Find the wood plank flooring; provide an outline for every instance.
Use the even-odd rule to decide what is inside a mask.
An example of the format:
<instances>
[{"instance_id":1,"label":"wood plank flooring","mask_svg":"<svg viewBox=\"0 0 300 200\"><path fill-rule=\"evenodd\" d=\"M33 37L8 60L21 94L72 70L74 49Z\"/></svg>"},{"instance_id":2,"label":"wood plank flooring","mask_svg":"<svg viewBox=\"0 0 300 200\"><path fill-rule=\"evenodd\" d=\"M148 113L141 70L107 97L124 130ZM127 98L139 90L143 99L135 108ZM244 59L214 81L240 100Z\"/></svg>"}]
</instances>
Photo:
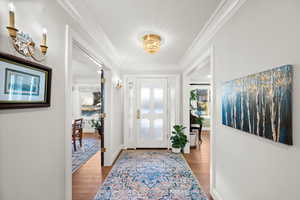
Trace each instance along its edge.
<instances>
[{"instance_id":1,"label":"wood plank flooring","mask_svg":"<svg viewBox=\"0 0 300 200\"><path fill-rule=\"evenodd\" d=\"M102 167L101 169L100 162L100 152L96 153L90 160L74 173L72 177L72 190L73 200L93 200L94 197L105 178L108 174L112 167ZM204 191L209 195L209 153L210 147L209 138L209 134L205 133L202 136L203 142L199 148L192 148L190 154L185 154L184 156L186 159L192 170L199 181ZM211 196L209 200L212 200Z\"/></svg>"},{"instance_id":2,"label":"wood plank flooring","mask_svg":"<svg viewBox=\"0 0 300 200\"><path fill-rule=\"evenodd\" d=\"M101 167L100 161L101 163L100 151L97 153L79 169L72 175L72 200L93 200L94 197L99 188L99 187L104 180L105 178L108 174L112 167ZM89 134L85 133L84 136L86 138L92 138L99 139L98 135L93 134Z\"/></svg>"},{"instance_id":3,"label":"wood plank flooring","mask_svg":"<svg viewBox=\"0 0 300 200\"><path fill-rule=\"evenodd\" d=\"M210 200L214 200L213 199L210 194L210 145L210 141L209 132L203 132L202 135L202 139L203 143L197 148L192 148L190 154L184 154L184 156L192 170L195 175L200 183L200 184Z\"/></svg>"}]
</instances>

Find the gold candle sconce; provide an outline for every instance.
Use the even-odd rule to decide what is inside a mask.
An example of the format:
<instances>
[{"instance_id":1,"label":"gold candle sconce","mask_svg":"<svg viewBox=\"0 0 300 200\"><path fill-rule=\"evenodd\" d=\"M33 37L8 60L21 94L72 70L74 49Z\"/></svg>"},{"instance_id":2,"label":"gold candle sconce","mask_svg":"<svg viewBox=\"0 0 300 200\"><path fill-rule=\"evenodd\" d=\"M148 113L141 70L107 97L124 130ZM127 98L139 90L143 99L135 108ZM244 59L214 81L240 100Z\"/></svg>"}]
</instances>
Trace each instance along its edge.
<instances>
[{"instance_id":1,"label":"gold candle sconce","mask_svg":"<svg viewBox=\"0 0 300 200\"><path fill-rule=\"evenodd\" d=\"M9 24L7 27L8 33L11 39L12 44L17 52L24 56L28 57L32 57L35 60L39 62L43 61L46 57L47 52L48 48L47 43L47 31L44 27L42 35L42 41L40 47L40 49L37 49L35 43L32 39L29 34L23 32L18 30L15 26L15 8L13 4L14 3L9 3Z\"/></svg>"}]
</instances>

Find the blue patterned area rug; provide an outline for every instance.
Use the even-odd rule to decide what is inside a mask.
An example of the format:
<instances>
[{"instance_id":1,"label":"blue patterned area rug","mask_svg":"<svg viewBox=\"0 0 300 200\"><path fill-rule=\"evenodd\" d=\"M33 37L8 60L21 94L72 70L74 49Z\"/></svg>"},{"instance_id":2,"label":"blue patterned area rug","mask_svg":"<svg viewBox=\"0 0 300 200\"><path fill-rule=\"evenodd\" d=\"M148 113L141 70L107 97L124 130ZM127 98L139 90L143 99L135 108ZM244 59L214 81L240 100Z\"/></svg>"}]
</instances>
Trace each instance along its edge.
<instances>
[{"instance_id":1,"label":"blue patterned area rug","mask_svg":"<svg viewBox=\"0 0 300 200\"><path fill-rule=\"evenodd\" d=\"M74 148L72 148L72 173L73 173L89 160L92 156L96 154L100 149L100 144L99 140L91 138L84 138L82 142L82 147L78 146L80 145L76 143L77 150L75 151L74 152ZM71 146L73 147L73 145Z\"/></svg>"},{"instance_id":2,"label":"blue patterned area rug","mask_svg":"<svg viewBox=\"0 0 300 200\"><path fill-rule=\"evenodd\" d=\"M124 151L121 155L95 197L94 200L208 200L208 199L191 170L187 163L181 154L174 154L170 152L164 151Z\"/></svg>"}]
</instances>

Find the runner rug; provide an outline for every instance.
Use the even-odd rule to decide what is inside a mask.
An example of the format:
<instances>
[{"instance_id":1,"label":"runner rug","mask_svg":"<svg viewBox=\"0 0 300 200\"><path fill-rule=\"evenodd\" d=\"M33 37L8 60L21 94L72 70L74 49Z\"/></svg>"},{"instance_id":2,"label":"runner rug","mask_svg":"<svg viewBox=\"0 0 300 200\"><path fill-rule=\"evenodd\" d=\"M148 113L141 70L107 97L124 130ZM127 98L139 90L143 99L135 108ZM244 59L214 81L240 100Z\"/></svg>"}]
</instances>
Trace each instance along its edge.
<instances>
[{"instance_id":1,"label":"runner rug","mask_svg":"<svg viewBox=\"0 0 300 200\"><path fill-rule=\"evenodd\" d=\"M165 151L141 151L126 151L122 153L109 174L95 197L95 200L173 200L208 200L208 199L184 158L181 154L176 154Z\"/></svg>"}]
</instances>

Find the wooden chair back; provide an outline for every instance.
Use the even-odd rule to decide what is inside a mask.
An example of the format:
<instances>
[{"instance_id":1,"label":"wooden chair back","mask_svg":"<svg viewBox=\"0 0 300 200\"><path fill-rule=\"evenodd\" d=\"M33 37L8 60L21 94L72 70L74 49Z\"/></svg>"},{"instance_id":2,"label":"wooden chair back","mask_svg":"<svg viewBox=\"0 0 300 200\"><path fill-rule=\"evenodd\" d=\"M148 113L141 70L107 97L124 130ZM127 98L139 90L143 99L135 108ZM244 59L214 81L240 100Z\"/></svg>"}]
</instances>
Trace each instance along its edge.
<instances>
[{"instance_id":1,"label":"wooden chair back","mask_svg":"<svg viewBox=\"0 0 300 200\"><path fill-rule=\"evenodd\" d=\"M83 125L83 119L82 118L80 119L75 119L73 125L73 130L77 131L75 130L81 130Z\"/></svg>"},{"instance_id":2,"label":"wooden chair back","mask_svg":"<svg viewBox=\"0 0 300 200\"><path fill-rule=\"evenodd\" d=\"M76 138L78 138L80 143L80 147L82 147L82 141L83 135L82 131L83 123L83 119L81 118L82 119L78 119L74 120L74 122L72 126L73 126L72 129L73 127L72 134L72 139L75 152L77 150L76 145Z\"/></svg>"}]
</instances>

